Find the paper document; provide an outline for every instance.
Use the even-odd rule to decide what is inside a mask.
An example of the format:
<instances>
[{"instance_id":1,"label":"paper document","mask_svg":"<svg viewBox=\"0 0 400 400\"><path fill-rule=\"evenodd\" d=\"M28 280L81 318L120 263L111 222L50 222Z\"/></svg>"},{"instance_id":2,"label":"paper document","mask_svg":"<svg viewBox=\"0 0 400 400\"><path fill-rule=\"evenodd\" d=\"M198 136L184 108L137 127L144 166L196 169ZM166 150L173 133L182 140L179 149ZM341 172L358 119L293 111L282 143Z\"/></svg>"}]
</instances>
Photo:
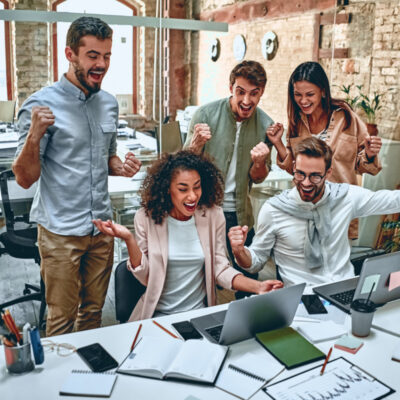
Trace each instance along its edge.
<instances>
[{"instance_id":1,"label":"paper document","mask_svg":"<svg viewBox=\"0 0 400 400\"><path fill-rule=\"evenodd\" d=\"M306 400L319 399L352 400L356 399L369 400L373 400L383 398L395 392L394 390L343 358L339 358L328 363L325 370L324 374L320 376L321 365L266 387L264 391L268 394L270 398L277 400L284 400L301 399Z\"/></svg>"}]
</instances>

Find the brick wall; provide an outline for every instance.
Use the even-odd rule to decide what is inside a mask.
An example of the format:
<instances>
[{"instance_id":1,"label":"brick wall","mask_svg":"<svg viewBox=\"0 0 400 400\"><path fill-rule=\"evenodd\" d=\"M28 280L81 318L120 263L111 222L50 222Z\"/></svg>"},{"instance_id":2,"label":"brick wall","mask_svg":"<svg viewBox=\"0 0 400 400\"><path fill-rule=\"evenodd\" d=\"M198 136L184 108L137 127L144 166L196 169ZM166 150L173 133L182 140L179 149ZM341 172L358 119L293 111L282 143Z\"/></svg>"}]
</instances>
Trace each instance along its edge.
<instances>
[{"instance_id":1,"label":"brick wall","mask_svg":"<svg viewBox=\"0 0 400 400\"><path fill-rule=\"evenodd\" d=\"M17 87L18 99L18 104L21 105L24 100L30 95L41 88L48 85L50 81L49 56L48 28L46 23L37 23L15 22L15 56L16 76L15 83ZM47 0L20 0L15 6L16 9L28 9L47 10Z\"/></svg>"},{"instance_id":2,"label":"brick wall","mask_svg":"<svg viewBox=\"0 0 400 400\"><path fill-rule=\"evenodd\" d=\"M201 104L228 95L228 78L230 70L237 62L233 56L232 46L235 34L241 34L245 37L247 45L246 59L253 59L262 63L266 69L268 81L266 91L259 105L275 120L287 124L286 110L288 78L295 67L303 61L311 60L314 40L313 26L314 16L319 10L312 9L306 12L288 14L287 12L280 16L269 17L269 13L264 17L254 18L245 22L231 23L227 34L204 32L192 34L192 65L191 100L192 104ZM344 84L363 85L363 92L370 97L374 92L383 93L382 108L377 114L377 120L380 136L400 140L400 102L398 93L400 80L400 14L398 1L385 1L367 2L354 0L344 9L337 11L353 14L349 24L336 25L334 33L334 48L350 48L350 54L348 59L335 59L332 64L330 59L319 59L331 81L333 96L344 97L337 87ZM271 29L278 35L279 47L274 59L268 61L263 58L260 47L263 35ZM246 2L232 0L221 3L214 0L201 0L194 11L200 14L223 6L242 5ZM214 38L219 38L221 42L221 56L217 62L212 62L209 56L209 45ZM321 30L320 48L332 48L332 26L324 26ZM332 13L333 9L327 9L323 11Z\"/></svg>"}]
</instances>

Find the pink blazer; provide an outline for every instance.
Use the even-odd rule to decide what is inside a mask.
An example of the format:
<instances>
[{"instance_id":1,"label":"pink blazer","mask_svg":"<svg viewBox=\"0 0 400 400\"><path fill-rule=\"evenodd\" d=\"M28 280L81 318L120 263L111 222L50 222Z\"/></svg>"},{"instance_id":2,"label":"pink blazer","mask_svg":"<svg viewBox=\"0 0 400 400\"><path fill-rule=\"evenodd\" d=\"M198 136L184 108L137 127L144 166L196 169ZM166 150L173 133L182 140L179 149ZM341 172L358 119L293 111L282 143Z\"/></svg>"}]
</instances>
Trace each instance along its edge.
<instances>
[{"instance_id":1,"label":"pink blazer","mask_svg":"<svg viewBox=\"0 0 400 400\"><path fill-rule=\"evenodd\" d=\"M145 215L145 211L142 207L136 214L134 222L136 240L142 252L142 264L131 271L141 283L147 287L146 291L139 300L130 317L129 321L147 319L153 316L164 286L168 257L168 235L166 218L161 225L156 225L152 219ZM209 209L198 209L195 213L195 222L205 258L205 280L208 306L216 305L216 284L231 290L233 278L240 273L232 267L227 257L226 245L225 218L221 208L216 206Z\"/></svg>"}]
</instances>

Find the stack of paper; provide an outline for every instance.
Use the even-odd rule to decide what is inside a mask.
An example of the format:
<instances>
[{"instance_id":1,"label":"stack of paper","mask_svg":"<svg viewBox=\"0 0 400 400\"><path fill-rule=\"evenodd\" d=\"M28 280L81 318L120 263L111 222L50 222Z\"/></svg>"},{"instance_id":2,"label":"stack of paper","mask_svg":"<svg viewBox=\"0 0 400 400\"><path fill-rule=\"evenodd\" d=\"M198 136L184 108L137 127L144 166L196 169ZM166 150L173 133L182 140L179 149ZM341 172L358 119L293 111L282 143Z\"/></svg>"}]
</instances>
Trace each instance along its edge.
<instances>
[{"instance_id":1,"label":"stack of paper","mask_svg":"<svg viewBox=\"0 0 400 400\"><path fill-rule=\"evenodd\" d=\"M314 343L317 343L330 340L335 339L342 336L347 333L347 329L342 325L337 324L332 321L322 321L324 322L315 323L305 322L297 325L298 332Z\"/></svg>"}]
</instances>

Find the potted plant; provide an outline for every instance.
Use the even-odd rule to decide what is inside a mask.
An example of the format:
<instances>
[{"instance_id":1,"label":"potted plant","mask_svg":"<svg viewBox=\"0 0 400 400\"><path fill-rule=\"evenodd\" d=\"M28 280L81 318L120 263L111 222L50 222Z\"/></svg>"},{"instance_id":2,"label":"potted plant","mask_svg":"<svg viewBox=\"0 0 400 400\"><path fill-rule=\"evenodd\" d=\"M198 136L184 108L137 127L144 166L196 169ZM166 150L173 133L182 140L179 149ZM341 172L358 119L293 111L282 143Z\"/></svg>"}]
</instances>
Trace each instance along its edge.
<instances>
[{"instance_id":1,"label":"potted plant","mask_svg":"<svg viewBox=\"0 0 400 400\"><path fill-rule=\"evenodd\" d=\"M357 87L359 90L361 100L357 104L358 107L363 110L365 114L367 119L367 124L366 122L368 133L371 135L377 135L378 131L376 123L376 112L382 108L380 102L382 95L375 92L374 93L373 97L369 97L361 92L362 85L358 85Z\"/></svg>"},{"instance_id":2,"label":"potted plant","mask_svg":"<svg viewBox=\"0 0 400 400\"><path fill-rule=\"evenodd\" d=\"M345 101L354 109L358 108L363 111L367 119L366 124L369 135L377 135L378 131L376 123L376 112L382 108L381 101L383 95L379 93L375 92L371 98L362 92L362 85L355 85L359 93L357 96L352 97L350 94L353 85L352 84L348 85L343 85L338 87L346 96Z\"/></svg>"}]
</instances>

